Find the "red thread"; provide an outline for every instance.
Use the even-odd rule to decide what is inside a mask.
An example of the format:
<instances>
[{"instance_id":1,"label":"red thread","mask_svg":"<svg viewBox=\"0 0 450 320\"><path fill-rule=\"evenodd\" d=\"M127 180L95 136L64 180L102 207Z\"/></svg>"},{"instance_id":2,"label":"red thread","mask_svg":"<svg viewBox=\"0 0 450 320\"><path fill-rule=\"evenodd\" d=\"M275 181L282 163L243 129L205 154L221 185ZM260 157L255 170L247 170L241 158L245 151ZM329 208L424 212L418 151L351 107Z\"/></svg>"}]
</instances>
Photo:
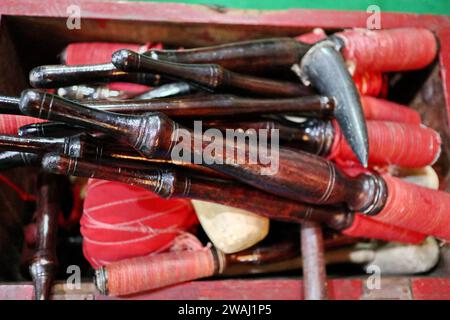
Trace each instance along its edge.
<instances>
[{"instance_id":1,"label":"red thread","mask_svg":"<svg viewBox=\"0 0 450 320\"><path fill-rule=\"evenodd\" d=\"M362 96L361 99L362 104L364 113L366 119L371 120L390 121L403 123L407 123L419 125L421 124L421 119L420 115L416 110L387 100L381 99L376 98L368 96Z\"/></svg>"},{"instance_id":2,"label":"red thread","mask_svg":"<svg viewBox=\"0 0 450 320\"><path fill-rule=\"evenodd\" d=\"M23 190L9 179L3 175L0 175L0 181L4 183L9 187L15 191L18 195L22 201L34 201L36 200L36 196L30 194Z\"/></svg>"},{"instance_id":3,"label":"red thread","mask_svg":"<svg viewBox=\"0 0 450 320\"><path fill-rule=\"evenodd\" d=\"M352 225L341 232L345 234L354 237L361 237L377 239L387 241L391 241L416 244L422 242L426 236L424 234L381 222L361 214L356 213ZM340 167L345 173L351 177L355 177L365 173L370 173L370 170L364 168L358 164L353 164L353 166L347 167Z\"/></svg>"},{"instance_id":4,"label":"red thread","mask_svg":"<svg viewBox=\"0 0 450 320\"><path fill-rule=\"evenodd\" d=\"M343 234L354 237L359 237L368 238L405 243L417 244L422 242L426 237L424 234L395 226L390 224L386 224L360 214L355 214L354 221L350 227L342 231Z\"/></svg>"},{"instance_id":5,"label":"red thread","mask_svg":"<svg viewBox=\"0 0 450 320\"><path fill-rule=\"evenodd\" d=\"M189 201L181 199L174 199L166 200L147 190L137 187L115 182L90 179L84 204L84 211L80 222L82 235L84 239L83 244L84 255L94 268L111 262L168 250L176 242L176 237L185 234L188 229L198 223L195 213Z\"/></svg>"},{"instance_id":6,"label":"red thread","mask_svg":"<svg viewBox=\"0 0 450 320\"><path fill-rule=\"evenodd\" d=\"M18 131L18 129L22 126L30 124L35 123L45 122L45 120L35 118L26 116L15 115L3 114L5 115L0 115L0 134L9 135L17 135Z\"/></svg>"},{"instance_id":7,"label":"red thread","mask_svg":"<svg viewBox=\"0 0 450 320\"><path fill-rule=\"evenodd\" d=\"M110 295L119 296L142 292L196 279L213 276L215 268L214 259L210 249L207 250L170 252L151 256L128 259L113 263L106 266L108 278L108 290Z\"/></svg>"},{"instance_id":8,"label":"red thread","mask_svg":"<svg viewBox=\"0 0 450 320\"><path fill-rule=\"evenodd\" d=\"M402 180L391 176L385 173L383 177L387 185L388 195L386 205L380 213L374 216L376 220L437 237L449 241L450 239L450 196L447 192L425 188Z\"/></svg>"},{"instance_id":9,"label":"red thread","mask_svg":"<svg viewBox=\"0 0 450 320\"><path fill-rule=\"evenodd\" d=\"M371 166L395 164L403 167L416 168L422 167L433 164L440 155L441 146L441 140L439 134L433 130L424 126L420 126L404 123L399 123L384 121L367 121L368 134L369 140L369 165ZM358 161L345 139L342 139L342 133L336 122L333 122L335 130L335 142L332 147L329 158L342 163L349 162L354 162Z\"/></svg>"},{"instance_id":10,"label":"red thread","mask_svg":"<svg viewBox=\"0 0 450 320\"><path fill-rule=\"evenodd\" d=\"M344 56L347 61L351 61L355 64L356 72L365 71L375 71L386 72L412 70L422 68L430 64L435 58L437 51L437 42L432 32L426 29L420 28L401 28L396 29L373 31L363 29L349 30L336 34L343 40L345 45L342 51Z\"/></svg>"}]
</instances>

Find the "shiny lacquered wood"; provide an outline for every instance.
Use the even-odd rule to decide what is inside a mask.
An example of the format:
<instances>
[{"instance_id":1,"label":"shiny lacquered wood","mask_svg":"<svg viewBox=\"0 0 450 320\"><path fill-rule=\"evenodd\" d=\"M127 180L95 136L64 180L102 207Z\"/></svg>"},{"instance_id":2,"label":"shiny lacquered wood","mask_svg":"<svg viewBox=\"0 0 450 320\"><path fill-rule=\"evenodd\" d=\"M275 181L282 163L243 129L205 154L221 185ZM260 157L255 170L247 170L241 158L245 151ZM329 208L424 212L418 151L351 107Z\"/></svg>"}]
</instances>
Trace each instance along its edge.
<instances>
[{"instance_id":1,"label":"shiny lacquered wood","mask_svg":"<svg viewBox=\"0 0 450 320\"><path fill-rule=\"evenodd\" d=\"M217 90L236 89L248 93L266 96L291 97L309 95L314 91L300 83L273 80L269 79L245 75L233 72L226 69L217 64L183 64L153 59L147 56L128 50L123 49L116 52L112 55L112 63L118 68L124 71L131 72L146 72L155 73L195 83L204 88L211 90Z\"/></svg>"},{"instance_id":2,"label":"shiny lacquered wood","mask_svg":"<svg viewBox=\"0 0 450 320\"><path fill-rule=\"evenodd\" d=\"M190 151L192 155L203 157L202 164L260 189L289 199L316 204L347 204L350 210L365 213L376 213L383 207L386 197L386 187L381 178L374 175L361 175L355 178L349 178L329 161L321 157L304 152L281 148L271 150L271 158L278 167L275 173L268 164L246 162L236 165L235 154L261 154L258 146L241 141L227 140L223 143L234 152L230 157L225 148L217 148L214 157L203 152L210 143L211 137L204 137L202 133L186 131L190 136L186 139L179 139L179 125L160 113L153 113L140 116L122 115L96 110L58 97L53 95L32 90L23 91L20 105L22 113L50 120L63 121L106 133L121 139L126 139L128 143L147 157L170 159L174 146ZM217 162L216 159L225 160L223 164Z\"/></svg>"},{"instance_id":3,"label":"shiny lacquered wood","mask_svg":"<svg viewBox=\"0 0 450 320\"><path fill-rule=\"evenodd\" d=\"M211 63L218 64L227 69L243 72L248 71L259 72L276 68L281 68L288 69L300 59L309 49L311 45L299 41L292 38L271 38L267 39L255 40L230 43L221 45L181 50L158 50L154 49L144 53L154 59L163 60L179 63Z\"/></svg>"},{"instance_id":4,"label":"shiny lacquered wood","mask_svg":"<svg viewBox=\"0 0 450 320\"><path fill-rule=\"evenodd\" d=\"M65 137L80 134L85 130L81 127L71 126L62 122L41 122L27 125L20 127L18 131L18 135L22 137Z\"/></svg>"},{"instance_id":5,"label":"shiny lacquered wood","mask_svg":"<svg viewBox=\"0 0 450 320\"><path fill-rule=\"evenodd\" d=\"M0 114L20 114L20 111L18 110L18 106L20 99L15 97L4 96L0 96Z\"/></svg>"},{"instance_id":6,"label":"shiny lacquered wood","mask_svg":"<svg viewBox=\"0 0 450 320\"><path fill-rule=\"evenodd\" d=\"M147 112L161 112L170 117L182 118L199 117L211 117L254 114L273 113L293 114L317 117L331 117L333 113L334 100L328 97L316 96L299 97L295 98L263 99L249 98L230 95L204 95L197 96L174 98L144 100L108 101L104 100L82 101L83 105L89 106L100 110L130 114L141 114Z\"/></svg>"},{"instance_id":7,"label":"shiny lacquered wood","mask_svg":"<svg viewBox=\"0 0 450 320\"><path fill-rule=\"evenodd\" d=\"M41 162L41 158L38 154L21 152L13 151L4 151L0 153L0 170L5 170L18 167L27 166L39 166Z\"/></svg>"},{"instance_id":8,"label":"shiny lacquered wood","mask_svg":"<svg viewBox=\"0 0 450 320\"><path fill-rule=\"evenodd\" d=\"M80 144L81 144L81 140L79 136L60 138L31 137L23 137L7 135L0 135L0 150L7 151L13 151L31 153L37 153L56 152L78 157L82 156Z\"/></svg>"},{"instance_id":9,"label":"shiny lacquered wood","mask_svg":"<svg viewBox=\"0 0 450 320\"><path fill-rule=\"evenodd\" d=\"M0 150L9 150L4 152L0 153L0 169L20 166L33 165L40 162L39 154L52 152L66 155L72 157L83 157L102 165L110 165L135 169L146 170L149 165L151 170L156 165L168 168L174 168L174 167L210 177L229 178L222 174L206 167L186 162L173 161L165 159L150 159L143 156L131 147L126 145L117 144L117 141L112 141L106 137L98 139L87 134L80 134L68 137L59 138L47 137L32 137L29 131L25 136L10 136L0 135ZM43 134L40 130L34 133Z\"/></svg>"},{"instance_id":10,"label":"shiny lacquered wood","mask_svg":"<svg viewBox=\"0 0 450 320\"><path fill-rule=\"evenodd\" d=\"M130 73L119 70L110 62L105 64L67 66L69 65L49 65L37 67L30 71L29 80L31 85L36 88L52 88L65 87L80 84L107 83L114 82L127 82L143 84L151 86L156 86L161 84L161 76L150 73Z\"/></svg>"},{"instance_id":11,"label":"shiny lacquered wood","mask_svg":"<svg viewBox=\"0 0 450 320\"><path fill-rule=\"evenodd\" d=\"M235 182L192 175L180 174L177 170L169 169L163 169L157 166L153 167L148 166L145 171L100 165L86 160L51 154L47 154L42 161L42 166L47 172L117 181L142 187L156 193L165 198L175 197L180 198L189 198L210 201L247 210L273 219L292 222L300 222L310 219L324 223L332 228L341 230L351 225L354 216L342 208L312 206L280 198Z\"/></svg>"},{"instance_id":12,"label":"shiny lacquered wood","mask_svg":"<svg viewBox=\"0 0 450 320\"><path fill-rule=\"evenodd\" d=\"M293 114L311 117L330 118L333 116L334 106L334 99L323 96L312 96L288 98L269 99L241 97L233 95L216 95L197 95L174 98L164 98L130 99L118 101L110 100L88 100L80 101L81 104L101 110L126 114L140 114L150 112L162 112L168 116L177 118L212 117L242 115L252 115L268 113L275 114ZM0 97L0 106L3 100L5 106L4 113L8 113L20 115L19 103L20 99L13 97ZM157 91L165 86L162 86L153 90ZM152 94L152 90L147 94Z\"/></svg>"},{"instance_id":13,"label":"shiny lacquered wood","mask_svg":"<svg viewBox=\"0 0 450 320\"><path fill-rule=\"evenodd\" d=\"M275 119L264 119L233 122L225 120L219 120L203 121L203 126L207 128L216 128L224 131L227 129L241 130L249 134L262 129L268 130L269 134L274 130L278 130L280 143L285 146L302 150L318 155L325 156L329 154L334 139L334 131L331 122L324 121L317 119L307 119L303 122L299 123L292 122L281 118Z\"/></svg>"},{"instance_id":14,"label":"shiny lacquered wood","mask_svg":"<svg viewBox=\"0 0 450 320\"><path fill-rule=\"evenodd\" d=\"M303 270L304 292L305 300L325 300L328 298L324 251L324 246L322 232L320 224L310 221L306 221L301 224L301 250L303 262Z\"/></svg>"},{"instance_id":15,"label":"shiny lacquered wood","mask_svg":"<svg viewBox=\"0 0 450 320\"><path fill-rule=\"evenodd\" d=\"M44 173L40 175L38 183L38 194L37 207L35 215L37 220L37 245L36 250L29 268L34 283L36 300L45 300L49 298L51 286L54 279L57 265L56 248L57 216L60 209L60 204L59 202L61 198L60 189L58 182L59 176Z\"/></svg>"}]
</instances>

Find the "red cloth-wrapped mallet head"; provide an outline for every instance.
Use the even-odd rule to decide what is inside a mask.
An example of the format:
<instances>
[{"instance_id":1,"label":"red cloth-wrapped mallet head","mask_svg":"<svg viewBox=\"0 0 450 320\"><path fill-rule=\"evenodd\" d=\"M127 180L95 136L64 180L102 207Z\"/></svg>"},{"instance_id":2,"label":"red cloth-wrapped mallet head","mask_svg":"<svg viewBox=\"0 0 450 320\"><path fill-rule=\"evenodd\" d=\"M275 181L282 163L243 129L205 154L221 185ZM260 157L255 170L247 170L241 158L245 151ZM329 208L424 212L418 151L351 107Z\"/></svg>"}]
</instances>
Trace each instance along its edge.
<instances>
[{"instance_id":1,"label":"red cloth-wrapped mallet head","mask_svg":"<svg viewBox=\"0 0 450 320\"><path fill-rule=\"evenodd\" d=\"M438 159L441 149L441 140L439 134L435 131L429 128L406 123L399 123L387 121L367 121L368 134L369 138L369 166L397 165L409 168L418 168L433 164ZM334 121L335 134L332 149L328 158L334 160L338 163L357 162L356 157L350 147L342 136L339 126Z\"/></svg>"},{"instance_id":2,"label":"red cloth-wrapped mallet head","mask_svg":"<svg viewBox=\"0 0 450 320\"><path fill-rule=\"evenodd\" d=\"M90 180L85 198L83 215L81 219L81 232L83 236L83 249L85 256L94 268L111 262L168 250L176 236L198 223L195 213L189 201L181 199L163 199L155 194L144 189L116 182L97 180Z\"/></svg>"},{"instance_id":3,"label":"red cloth-wrapped mallet head","mask_svg":"<svg viewBox=\"0 0 450 320\"><path fill-rule=\"evenodd\" d=\"M356 213L352 225L342 231L343 234L354 237L370 238L379 240L399 242L401 243L416 244L420 243L427 237L422 233L413 231L390 224L387 224L361 214ZM350 167L340 167L340 169L350 176L355 177L361 174L370 173L370 170L364 168L359 164L355 164Z\"/></svg>"},{"instance_id":4,"label":"red cloth-wrapped mallet head","mask_svg":"<svg viewBox=\"0 0 450 320\"><path fill-rule=\"evenodd\" d=\"M376 98L368 96L362 96L361 100L365 117L368 120L390 121L394 122L405 123L420 125L421 123L421 118L419 113L415 110L406 106L401 105L387 100L381 99Z\"/></svg>"},{"instance_id":5,"label":"red cloth-wrapped mallet head","mask_svg":"<svg viewBox=\"0 0 450 320\"><path fill-rule=\"evenodd\" d=\"M98 288L102 293L114 296L120 296L133 294L163 287L191 280L212 276L216 269L213 255L210 248L196 251L184 251L163 253L151 256L141 257L115 262L108 265L96 271L96 284Z\"/></svg>"},{"instance_id":6,"label":"red cloth-wrapped mallet head","mask_svg":"<svg viewBox=\"0 0 450 320\"><path fill-rule=\"evenodd\" d=\"M381 212L372 217L376 220L437 237L450 242L450 194L446 192L422 187L385 174L383 177L386 183L388 196L387 201Z\"/></svg>"},{"instance_id":7,"label":"red cloth-wrapped mallet head","mask_svg":"<svg viewBox=\"0 0 450 320\"><path fill-rule=\"evenodd\" d=\"M354 221L350 227L342 231L343 234L354 237L358 237L382 240L387 241L391 241L409 244L417 244L422 242L426 237L424 234L406 229L395 226L391 224L382 223L371 218L360 214L355 214Z\"/></svg>"},{"instance_id":8,"label":"red cloth-wrapped mallet head","mask_svg":"<svg viewBox=\"0 0 450 320\"><path fill-rule=\"evenodd\" d=\"M348 30L335 34L345 43L342 52L345 59L354 63L357 73L361 71L372 71L387 72L412 70L424 68L432 62L436 56L438 47L437 41L431 30L420 28L398 28L400 29L377 30L372 31L364 29Z\"/></svg>"}]
</instances>

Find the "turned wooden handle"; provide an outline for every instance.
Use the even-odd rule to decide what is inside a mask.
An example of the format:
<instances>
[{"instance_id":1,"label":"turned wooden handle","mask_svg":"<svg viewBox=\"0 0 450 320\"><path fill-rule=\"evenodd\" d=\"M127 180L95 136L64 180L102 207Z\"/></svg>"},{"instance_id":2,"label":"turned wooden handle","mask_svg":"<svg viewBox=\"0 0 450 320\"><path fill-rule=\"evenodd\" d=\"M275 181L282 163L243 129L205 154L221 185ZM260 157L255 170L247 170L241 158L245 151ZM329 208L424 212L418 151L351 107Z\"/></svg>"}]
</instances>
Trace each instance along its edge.
<instances>
[{"instance_id":1,"label":"turned wooden handle","mask_svg":"<svg viewBox=\"0 0 450 320\"><path fill-rule=\"evenodd\" d=\"M32 262L29 267L31 276L32 276L35 288L35 300L44 300L49 298L52 282L55 276L57 263L56 248L57 224L57 218L60 208L61 189L59 184L61 177L44 173L39 176L38 185L39 196L38 196L36 213L37 225L37 240L36 251L33 256Z\"/></svg>"},{"instance_id":2,"label":"turned wooden handle","mask_svg":"<svg viewBox=\"0 0 450 320\"><path fill-rule=\"evenodd\" d=\"M399 28L397 29L379 30L375 31L365 30L347 30L335 35L343 41L344 46L342 50L344 56L347 61L352 61L355 65L357 70L366 70L387 72L420 69L430 64L434 59L437 53L438 48L438 44L434 35L430 30L422 28Z\"/></svg>"},{"instance_id":3,"label":"turned wooden handle","mask_svg":"<svg viewBox=\"0 0 450 320\"><path fill-rule=\"evenodd\" d=\"M183 64L153 59L149 57L125 49L115 52L112 56L112 63L118 68L125 71L144 72L152 72L193 82L203 87L212 90L223 88L233 88L256 94L267 96L293 97L311 94L313 91L299 83L280 81L244 75L232 72L216 64Z\"/></svg>"},{"instance_id":4,"label":"turned wooden handle","mask_svg":"<svg viewBox=\"0 0 450 320\"><path fill-rule=\"evenodd\" d=\"M0 135L0 150L7 151L14 151L32 153L58 152L63 153L67 152L68 155L75 156L80 156L74 149L71 154L70 150L66 150L66 144L69 138L46 138L42 137L30 138L8 135Z\"/></svg>"},{"instance_id":5,"label":"turned wooden handle","mask_svg":"<svg viewBox=\"0 0 450 320\"><path fill-rule=\"evenodd\" d=\"M236 165L239 159L235 156L241 154L267 155L267 150L259 149L259 144L251 144L241 140L225 139L225 148L217 148L214 155L202 152L209 146L212 137L204 135L200 132L185 130L189 137L184 137L177 124L163 115L156 113L140 116L126 116L97 110L48 94L26 89L22 95L20 106L22 112L48 119L64 121L107 133L122 139L126 139L130 145L147 157L171 158L175 147L189 151L194 156L203 159L202 164L257 188L296 201L302 201L314 204L347 204L351 210L365 213L367 211L375 212L377 207L382 206L384 188L374 175L364 175L354 178L347 177L329 161L321 157L304 152L281 148L271 148L267 163L245 161ZM231 156L227 150L233 150ZM222 159L222 163L215 160Z\"/></svg>"},{"instance_id":6,"label":"turned wooden handle","mask_svg":"<svg viewBox=\"0 0 450 320\"><path fill-rule=\"evenodd\" d=\"M72 126L62 122L41 122L39 123L34 123L20 127L18 130L18 135L24 137L59 137L70 136L83 133L86 130L80 127Z\"/></svg>"},{"instance_id":7,"label":"turned wooden handle","mask_svg":"<svg viewBox=\"0 0 450 320\"><path fill-rule=\"evenodd\" d=\"M328 118L332 117L334 108L334 99L323 96L309 96L301 97L272 99L268 98L262 99L242 97L231 95L223 95L215 94L202 96L140 100L115 101L105 100L97 100L83 101L83 104L100 110L122 113L133 114L140 114L148 112L161 112L170 117L183 118L227 116L232 115L246 115L250 114L254 115L266 113L276 113L304 115L304 116Z\"/></svg>"},{"instance_id":8,"label":"turned wooden handle","mask_svg":"<svg viewBox=\"0 0 450 320\"><path fill-rule=\"evenodd\" d=\"M161 78L157 75L149 73L128 73L118 69L110 62L105 64L81 65L72 66L64 65L47 65L37 67L31 70L29 77L30 84L36 88L53 88L64 87L79 84L121 82L129 82L149 85L154 86L159 85Z\"/></svg>"},{"instance_id":9,"label":"turned wooden handle","mask_svg":"<svg viewBox=\"0 0 450 320\"><path fill-rule=\"evenodd\" d=\"M138 170L100 165L83 159L72 158L54 154L49 154L43 157L42 165L44 169L50 172L78 176L96 178L121 182L140 186L158 194L163 197L190 198L214 202L247 210L273 219L292 222L301 222L305 220L311 220L323 222L332 228L340 230L349 226L352 222L352 215L342 208L337 207L331 208L307 205L277 197L272 195L235 182L218 179L205 178L178 173L175 169L163 169L155 165L149 165L143 170ZM248 199L255 199L249 202Z\"/></svg>"},{"instance_id":10,"label":"turned wooden handle","mask_svg":"<svg viewBox=\"0 0 450 320\"><path fill-rule=\"evenodd\" d=\"M288 69L300 59L307 51L311 46L291 38L271 38L267 39L245 41L213 46L192 49L178 50L150 50L144 54L156 59L180 63L198 64L199 63L211 63L218 64L225 68L235 71L254 71L269 70L275 68L283 68Z\"/></svg>"},{"instance_id":11,"label":"turned wooden handle","mask_svg":"<svg viewBox=\"0 0 450 320\"><path fill-rule=\"evenodd\" d=\"M233 122L229 120L222 121L218 120L203 121L203 126L207 128L216 128L225 132L226 129L230 129L241 130L248 133L256 134L261 129L269 130L269 137L273 129L278 130L279 138L282 145L285 146L298 149L319 155L328 155L333 142L334 132L331 122L312 118L300 123L285 121L281 118L276 120L261 120L251 121Z\"/></svg>"},{"instance_id":12,"label":"turned wooden handle","mask_svg":"<svg viewBox=\"0 0 450 320\"><path fill-rule=\"evenodd\" d=\"M26 166L36 166L40 165L41 159L39 155L32 153L27 153L11 151L0 152L0 170L4 170L17 167Z\"/></svg>"}]
</instances>

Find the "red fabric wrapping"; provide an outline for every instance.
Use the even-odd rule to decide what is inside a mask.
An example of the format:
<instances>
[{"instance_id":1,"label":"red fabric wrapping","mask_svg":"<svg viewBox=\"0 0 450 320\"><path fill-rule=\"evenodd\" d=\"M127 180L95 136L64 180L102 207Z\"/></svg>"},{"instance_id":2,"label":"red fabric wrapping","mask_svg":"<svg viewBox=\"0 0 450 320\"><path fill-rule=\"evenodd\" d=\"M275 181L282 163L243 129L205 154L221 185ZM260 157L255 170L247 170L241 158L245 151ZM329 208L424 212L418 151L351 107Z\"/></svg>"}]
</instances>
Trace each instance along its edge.
<instances>
[{"instance_id":1,"label":"red fabric wrapping","mask_svg":"<svg viewBox=\"0 0 450 320\"><path fill-rule=\"evenodd\" d=\"M210 248L198 251L185 251L164 253L159 255L135 258L113 263L105 267L107 271L108 279L108 287L109 295L118 296L127 295L159 288L174 284L196 279L212 276L215 270L214 259Z\"/></svg>"},{"instance_id":2,"label":"red fabric wrapping","mask_svg":"<svg viewBox=\"0 0 450 320\"><path fill-rule=\"evenodd\" d=\"M151 44L151 43L143 45L126 43L89 42L88 42L86 43L73 43L68 45L65 50L63 62L68 65L98 64L110 62L112 53L121 49L127 49L141 53L153 48L158 49L162 48L162 44Z\"/></svg>"},{"instance_id":3,"label":"red fabric wrapping","mask_svg":"<svg viewBox=\"0 0 450 320\"><path fill-rule=\"evenodd\" d=\"M354 61L357 72L362 71L379 71L383 72L400 71L419 69L429 65L435 58L437 51L437 42L432 32L426 29L420 28L401 28L388 30L372 31L363 29L349 30L337 34L344 42L345 46L342 51L346 61Z\"/></svg>"},{"instance_id":4,"label":"red fabric wrapping","mask_svg":"<svg viewBox=\"0 0 450 320\"><path fill-rule=\"evenodd\" d=\"M18 131L18 129L22 126L35 123L45 122L45 120L34 118L32 117L16 115L15 115L4 114L0 115L0 134L9 135L17 135Z\"/></svg>"},{"instance_id":5,"label":"red fabric wrapping","mask_svg":"<svg viewBox=\"0 0 450 320\"><path fill-rule=\"evenodd\" d=\"M422 187L385 174L383 177L387 185L388 192L388 196L386 204L382 211L373 217L376 220L437 237L450 242L450 194L444 191L434 190Z\"/></svg>"},{"instance_id":6,"label":"red fabric wrapping","mask_svg":"<svg viewBox=\"0 0 450 320\"><path fill-rule=\"evenodd\" d=\"M440 150L441 140L439 134L433 130L428 128L410 124L384 121L367 121L368 134L369 140L369 166L396 164L403 167L416 168L423 167L434 163L440 155ZM342 132L336 122L333 122L335 130L334 141L329 157L339 163L352 162L357 162L357 159L347 142L342 136Z\"/></svg>"},{"instance_id":7,"label":"red fabric wrapping","mask_svg":"<svg viewBox=\"0 0 450 320\"><path fill-rule=\"evenodd\" d=\"M426 237L424 234L395 226L390 224L386 224L363 215L359 214L355 214L354 222L350 227L342 231L343 234L354 237L359 237L377 239L387 241L393 241L403 243L417 244L422 242Z\"/></svg>"},{"instance_id":8,"label":"red fabric wrapping","mask_svg":"<svg viewBox=\"0 0 450 320\"><path fill-rule=\"evenodd\" d=\"M421 124L421 118L419 113L413 109L390 101L367 96L362 96L361 99L362 104L364 113L366 119L371 120L389 121L419 125Z\"/></svg>"},{"instance_id":9,"label":"red fabric wrapping","mask_svg":"<svg viewBox=\"0 0 450 320\"><path fill-rule=\"evenodd\" d=\"M416 244L422 242L426 236L424 234L381 222L367 216L356 213L353 223L350 227L341 232L347 235L354 237L361 237L377 239L387 241ZM363 168L359 163L349 167L340 167L345 173L351 177L355 177L365 173L370 173L370 170Z\"/></svg>"},{"instance_id":10,"label":"red fabric wrapping","mask_svg":"<svg viewBox=\"0 0 450 320\"><path fill-rule=\"evenodd\" d=\"M388 80L386 76L379 72L361 72L353 75L352 77L354 81L356 87L358 91L361 95L364 95L376 97L386 97L388 90Z\"/></svg>"},{"instance_id":11,"label":"red fabric wrapping","mask_svg":"<svg viewBox=\"0 0 450 320\"><path fill-rule=\"evenodd\" d=\"M116 182L97 180L90 180L88 186L81 223L81 232L84 238L83 245L84 255L94 268L116 261L163 251L170 247L178 236L198 222L194 211L189 201L180 199L162 199L155 194L144 189Z\"/></svg>"}]
</instances>

